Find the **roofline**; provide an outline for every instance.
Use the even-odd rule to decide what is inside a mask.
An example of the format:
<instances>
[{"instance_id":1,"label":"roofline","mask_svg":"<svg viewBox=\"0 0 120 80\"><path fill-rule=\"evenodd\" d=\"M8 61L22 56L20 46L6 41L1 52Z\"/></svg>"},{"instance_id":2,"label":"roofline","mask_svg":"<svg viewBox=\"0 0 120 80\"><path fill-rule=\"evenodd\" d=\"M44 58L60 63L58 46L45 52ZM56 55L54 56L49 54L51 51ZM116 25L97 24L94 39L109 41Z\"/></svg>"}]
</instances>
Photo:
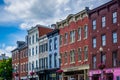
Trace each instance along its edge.
<instances>
[{"instance_id":1,"label":"roofline","mask_svg":"<svg viewBox=\"0 0 120 80\"><path fill-rule=\"evenodd\" d=\"M53 30L53 31L48 33L47 36L48 38L51 34L52 35L56 33L59 32L59 29L57 29Z\"/></svg>"},{"instance_id":2,"label":"roofline","mask_svg":"<svg viewBox=\"0 0 120 80\"><path fill-rule=\"evenodd\" d=\"M97 7L93 9L88 12L89 14L89 15L94 13L107 7L110 5L117 3L118 0L113 0L108 2L107 2L104 4Z\"/></svg>"}]
</instances>

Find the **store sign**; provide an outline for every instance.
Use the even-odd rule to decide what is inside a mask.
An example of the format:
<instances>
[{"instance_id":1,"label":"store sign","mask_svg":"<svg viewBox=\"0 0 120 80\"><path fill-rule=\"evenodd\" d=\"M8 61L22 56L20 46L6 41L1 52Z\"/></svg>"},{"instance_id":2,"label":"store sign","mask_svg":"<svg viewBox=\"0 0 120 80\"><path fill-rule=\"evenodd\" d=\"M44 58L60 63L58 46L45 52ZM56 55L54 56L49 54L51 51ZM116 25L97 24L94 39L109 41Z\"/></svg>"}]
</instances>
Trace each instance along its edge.
<instances>
[{"instance_id":1,"label":"store sign","mask_svg":"<svg viewBox=\"0 0 120 80\"><path fill-rule=\"evenodd\" d=\"M67 69L67 71L74 71L79 69L77 68L69 68L71 69Z\"/></svg>"},{"instance_id":2,"label":"store sign","mask_svg":"<svg viewBox=\"0 0 120 80\"><path fill-rule=\"evenodd\" d=\"M55 72L53 75L52 73L52 77L56 77L56 76Z\"/></svg>"}]
</instances>

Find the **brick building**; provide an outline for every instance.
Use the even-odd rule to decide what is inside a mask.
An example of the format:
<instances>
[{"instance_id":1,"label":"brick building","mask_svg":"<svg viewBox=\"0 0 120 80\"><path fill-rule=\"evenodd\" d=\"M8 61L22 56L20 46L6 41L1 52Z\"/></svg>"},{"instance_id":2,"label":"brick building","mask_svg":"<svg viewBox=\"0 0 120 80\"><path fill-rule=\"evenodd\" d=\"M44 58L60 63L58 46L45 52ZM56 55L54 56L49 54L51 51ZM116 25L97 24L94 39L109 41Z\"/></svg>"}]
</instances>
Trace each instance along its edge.
<instances>
[{"instance_id":1,"label":"brick building","mask_svg":"<svg viewBox=\"0 0 120 80\"><path fill-rule=\"evenodd\" d=\"M28 57L27 48L27 44L23 41L17 41L17 48L15 48L12 52L11 50L12 54L12 60L13 74L13 78L14 80L18 80L23 79L23 80L27 78L27 67Z\"/></svg>"},{"instance_id":2,"label":"brick building","mask_svg":"<svg viewBox=\"0 0 120 80\"><path fill-rule=\"evenodd\" d=\"M57 23L57 27L59 28L60 40L60 47L61 63L61 69L63 70L62 77L63 75L63 80L69 80L73 79L77 80L82 79L86 80L88 79L87 72L88 74L89 64L89 58L88 39L88 12L89 10L86 6L86 9L76 14L70 14L66 19L62 21Z\"/></svg>"},{"instance_id":3,"label":"brick building","mask_svg":"<svg viewBox=\"0 0 120 80\"><path fill-rule=\"evenodd\" d=\"M89 35L90 42L89 46L90 52L90 69L89 74L90 80L103 80L101 79L106 78L106 80L120 80L120 53L119 55L120 51L120 0L111 0L111 1L98 7L94 9L89 12L89 23L90 37ZM105 67L104 67L100 70L101 67L100 66L101 62ZM99 66L99 70L98 68Z\"/></svg>"},{"instance_id":4,"label":"brick building","mask_svg":"<svg viewBox=\"0 0 120 80\"><path fill-rule=\"evenodd\" d=\"M26 80L27 79L28 71L28 47L26 43L25 44L21 46L19 50L20 54L20 79L22 80Z\"/></svg>"}]
</instances>

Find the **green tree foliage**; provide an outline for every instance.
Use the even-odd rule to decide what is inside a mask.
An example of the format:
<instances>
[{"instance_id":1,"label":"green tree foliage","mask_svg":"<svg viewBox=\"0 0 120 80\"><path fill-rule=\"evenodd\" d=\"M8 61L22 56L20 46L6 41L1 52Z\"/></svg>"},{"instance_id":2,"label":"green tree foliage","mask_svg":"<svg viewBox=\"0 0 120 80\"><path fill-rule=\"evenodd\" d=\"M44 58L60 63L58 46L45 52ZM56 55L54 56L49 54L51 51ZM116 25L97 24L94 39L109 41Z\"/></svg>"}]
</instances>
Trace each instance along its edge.
<instances>
[{"instance_id":1,"label":"green tree foliage","mask_svg":"<svg viewBox=\"0 0 120 80\"><path fill-rule=\"evenodd\" d=\"M4 58L3 61L0 62L0 78L2 78L8 80L12 80L12 59L10 58L6 60Z\"/></svg>"}]
</instances>

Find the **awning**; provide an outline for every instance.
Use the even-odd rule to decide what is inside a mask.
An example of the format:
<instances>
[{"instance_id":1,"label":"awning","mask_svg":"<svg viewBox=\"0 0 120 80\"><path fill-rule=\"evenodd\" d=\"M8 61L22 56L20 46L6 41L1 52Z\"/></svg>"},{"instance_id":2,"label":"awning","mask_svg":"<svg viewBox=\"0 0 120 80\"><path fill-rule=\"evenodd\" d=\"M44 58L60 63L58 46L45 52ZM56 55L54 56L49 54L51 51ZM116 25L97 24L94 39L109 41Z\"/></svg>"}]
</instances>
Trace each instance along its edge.
<instances>
[{"instance_id":1,"label":"awning","mask_svg":"<svg viewBox=\"0 0 120 80\"><path fill-rule=\"evenodd\" d=\"M55 71L58 73L62 73L64 71L60 69L60 70Z\"/></svg>"}]
</instances>

